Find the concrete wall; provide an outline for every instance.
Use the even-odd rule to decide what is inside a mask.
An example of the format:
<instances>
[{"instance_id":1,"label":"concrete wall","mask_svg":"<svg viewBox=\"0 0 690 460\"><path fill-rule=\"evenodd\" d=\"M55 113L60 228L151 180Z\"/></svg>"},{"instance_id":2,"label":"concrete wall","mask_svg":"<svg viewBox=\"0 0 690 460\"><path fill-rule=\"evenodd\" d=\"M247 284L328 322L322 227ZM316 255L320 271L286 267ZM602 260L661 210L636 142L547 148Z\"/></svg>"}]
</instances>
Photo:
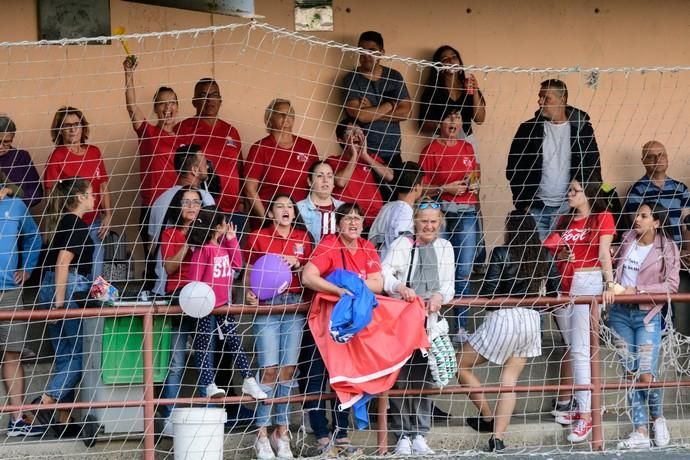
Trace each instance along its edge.
<instances>
[{"instance_id":1,"label":"concrete wall","mask_svg":"<svg viewBox=\"0 0 690 460\"><path fill-rule=\"evenodd\" d=\"M376 29L384 35L387 53L429 60L437 45L450 44L461 50L465 63L480 66L555 68L568 67L677 66L690 64L688 22L690 3L683 0L668 0L661 7L648 2L619 0L570 2L532 0L519 2L495 1L335 0L335 32L315 34L322 39L354 44L361 30ZM140 59L137 81L139 99L149 114L151 95L160 84L174 86L180 97L180 117L193 114L190 100L193 84L200 77L213 76L220 82L224 100L222 115L238 127L247 148L264 134L263 110L270 99L280 96L292 99L298 112L297 131L315 142L322 156L338 153L332 132L341 110L336 80L355 65L356 57L339 49L315 46L255 30L241 29L214 34L146 39L129 43ZM655 137L667 145L671 159L671 174L682 180L690 175L686 152L688 145L690 71L667 73L652 72L602 73L597 87L586 86L584 73L475 72L488 102L486 124L476 129L483 172L482 197L489 241L499 239L504 215L510 207L504 168L509 143L519 122L530 117L536 107L539 82L546 77L559 76L570 85L570 103L590 112L600 144L605 178L624 189L643 172L638 160L641 143ZM29 149L41 165L51 151L49 125L56 108L64 103L83 108L93 127L90 141L104 150L116 193L117 223L136 222L137 212L130 212L138 182L135 139L123 103L122 49L117 45L18 47L0 47L0 111L12 114L20 129L15 144ZM236 18L170 9L111 0L112 27L123 25L130 34L245 22ZM0 41L34 40L38 37L35 2L4 2ZM258 0L255 7L268 23L293 30L292 0ZM402 71L416 100L424 79L418 66L394 60L384 63ZM415 121L404 123L404 155L414 160L427 140L417 136Z\"/></svg>"}]
</instances>

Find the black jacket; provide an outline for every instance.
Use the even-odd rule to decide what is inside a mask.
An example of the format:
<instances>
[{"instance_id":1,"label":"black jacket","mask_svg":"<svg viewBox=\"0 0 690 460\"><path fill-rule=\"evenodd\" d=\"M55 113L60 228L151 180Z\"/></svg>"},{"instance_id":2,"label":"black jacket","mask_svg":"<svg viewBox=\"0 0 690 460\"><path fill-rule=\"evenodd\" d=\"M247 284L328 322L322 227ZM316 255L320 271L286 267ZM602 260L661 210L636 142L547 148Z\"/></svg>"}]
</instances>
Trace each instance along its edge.
<instances>
[{"instance_id":1,"label":"black jacket","mask_svg":"<svg viewBox=\"0 0 690 460\"><path fill-rule=\"evenodd\" d=\"M506 172L506 177L510 184L513 202L516 209L526 209L533 206L542 176L543 155L544 122L548 120L537 111L535 117L521 124L518 129L513 139L508 157ZM566 109L566 114L571 125L571 159L570 178L574 178L577 172L582 169L583 178L591 178L601 180L600 160L598 148L593 129L587 114L569 105Z\"/></svg>"},{"instance_id":2,"label":"black jacket","mask_svg":"<svg viewBox=\"0 0 690 460\"><path fill-rule=\"evenodd\" d=\"M535 296L540 295L538 291L529 292L530 279L519 279L517 271L520 265L509 260L508 246L497 246L492 251L489 264L481 287L479 293L480 296ZM553 263L549 262L550 266L550 270L547 277L546 288L546 295L555 296L558 290L560 281L560 277Z\"/></svg>"}]
</instances>

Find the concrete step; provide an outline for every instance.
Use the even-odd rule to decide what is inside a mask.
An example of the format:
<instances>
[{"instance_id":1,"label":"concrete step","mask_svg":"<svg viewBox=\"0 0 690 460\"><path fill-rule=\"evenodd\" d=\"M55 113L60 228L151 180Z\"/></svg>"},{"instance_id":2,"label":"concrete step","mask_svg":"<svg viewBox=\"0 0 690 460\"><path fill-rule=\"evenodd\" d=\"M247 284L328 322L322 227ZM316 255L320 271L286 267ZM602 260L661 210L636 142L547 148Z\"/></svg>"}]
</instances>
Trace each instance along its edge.
<instances>
[{"instance_id":1,"label":"concrete step","mask_svg":"<svg viewBox=\"0 0 690 460\"><path fill-rule=\"evenodd\" d=\"M95 458L102 460L138 459L143 458L143 440L134 436L127 439L102 439L89 449L80 441L35 440L12 438L5 439L2 446L2 458L7 460L25 458L53 460L60 458L70 459ZM554 423L540 422L529 418L525 421L514 418L505 439L509 453L584 453L591 452L590 443L571 445L566 439L569 430ZM427 439L439 457L474 456L486 448L488 435L477 433L465 426L435 426ZM253 428L245 432L229 433L224 438L224 459L247 459L254 458L253 443L256 435ZM663 455L667 451L675 454L690 453L686 444L690 438L690 426L685 419L669 419L668 424L671 434L671 445L666 449L655 448L646 452L650 455ZM614 451L618 440L625 438L631 430L630 422L607 416L603 426L606 451ZM364 448L365 454L374 455L376 448L376 431L352 432L352 444ZM173 439L161 439L156 448L156 459L173 459ZM293 429L293 452L299 456L304 439ZM394 450L395 437L389 435L389 451ZM306 440L310 444L313 440L310 435ZM625 454L618 453L621 458L625 458Z\"/></svg>"}]
</instances>

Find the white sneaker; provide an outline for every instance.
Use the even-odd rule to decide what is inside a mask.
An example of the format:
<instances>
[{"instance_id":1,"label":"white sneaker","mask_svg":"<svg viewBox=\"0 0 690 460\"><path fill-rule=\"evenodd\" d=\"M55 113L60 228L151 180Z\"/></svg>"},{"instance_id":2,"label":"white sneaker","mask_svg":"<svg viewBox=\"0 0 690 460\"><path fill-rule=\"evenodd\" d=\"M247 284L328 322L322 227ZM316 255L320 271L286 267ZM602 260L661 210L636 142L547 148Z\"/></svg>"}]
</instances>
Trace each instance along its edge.
<instances>
[{"instance_id":1,"label":"white sneaker","mask_svg":"<svg viewBox=\"0 0 690 460\"><path fill-rule=\"evenodd\" d=\"M435 451L429 447L424 436L420 435L416 435L411 444L412 452L416 455L434 455Z\"/></svg>"},{"instance_id":2,"label":"white sneaker","mask_svg":"<svg viewBox=\"0 0 690 460\"><path fill-rule=\"evenodd\" d=\"M290 447L290 439L288 435L278 436L278 432L274 431L269 438L270 444L273 448L277 454L277 458L282 459L293 459L294 457Z\"/></svg>"},{"instance_id":3,"label":"white sneaker","mask_svg":"<svg viewBox=\"0 0 690 460\"><path fill-rule=\"evenodd\" d=\"M652 425L654 444L658 447L664 447L668 445L670 441L670 435L665 418L664 417L660 417L653 421L653 427Z\"/></svg>"},{"instance_id":4,"label":"white sneaker","mask_svg":"<svg viewBox=\"0 0 690 460\"><path fill-rule=\"evenodd\" d=\"M242 386L242 393L252 396L254 399L259 400L267 399L268 395L263 391L254 377L249 377L244 379Z\"/></svg>"},{"instance_id":5,"label":"white sneaker","mask_svg":"<svg viewBox=\"0 0 690 460\"><path fill-rule=\"evenodd\" d=\"M646 449L650 447L650 438L637 431L633 431L628 437L628 438L621 441L617 444L617 449Z\"/></svg>"},{"instance_id":6,"label":"white sneaker","mask_svg":"<svg viewBox=\"0 0 690 460\"><path fill-rule=\"evenodd\" d=\"M211 383L206 386L206 393L207 397L214 398L221 398L225 396L225 391L217 386L215 383Z\"/></svg>"},{"instance_id":7,"label":"white sneaker","mask_svg":"<svg viewBox=\"0 0 690 460\"><path fill-rule=\"evenodd\" d=\"M256 455L257 460L267 460L276 458L274 453L271 447L268 437L263 436L262 438L258 436L254 444Z\"/></svg>"},{"instance_id":8,"label":"white sneaker","mask_svg":"<svg viewBox=\"0 0 690 460\"><path fill-rule=\"evenodd\" d=\"M408 436L401 436L398 441L395 449L394 454L398 456L408 456L412 455L412 444Z\"/></svg>"}]
</instances>

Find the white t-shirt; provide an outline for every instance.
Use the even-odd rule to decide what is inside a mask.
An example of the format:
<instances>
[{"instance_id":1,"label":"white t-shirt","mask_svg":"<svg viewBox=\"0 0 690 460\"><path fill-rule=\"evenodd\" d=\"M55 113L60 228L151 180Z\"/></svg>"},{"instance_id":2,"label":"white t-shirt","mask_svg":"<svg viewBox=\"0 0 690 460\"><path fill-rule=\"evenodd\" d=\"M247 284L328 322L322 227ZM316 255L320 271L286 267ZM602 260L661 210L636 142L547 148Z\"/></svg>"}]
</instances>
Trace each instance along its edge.
<instances>
[{"instance_id":1,"label":"white t-shirt","mask_svg":"<svg viewBox=\"0 0 690 460\"><path fill-rule=\"evenodd\" d=\"M571 127L569 122L556 124L549 122L544 122L544 134L542 159L543 158L542 174L537 197L543 201L546 206L561 206L565 199L570 180L571 154Z\"/></svg>"},{"instance_id":2,"label":"white t-shirt","mask_svg":"<svg viewBox=\"0 0 690 460\"><path fill-rule=\"evenodd\" d=\"M369 231L369 240L375 245L380 247L379 251L381 259L383 260L394 240L404 233L414 234L414 225L413 220L414 209L401 199L384 205L377 216Z\"/></svg>"},{"instance_id":3,"label":"white t-shirt","mask_svg":"<svg viewBox=\"0 0 690 460\"><path fill-rule=\"evenodd\" d=\"M654 244L650 244L645 246L640 245L635 241L623 261L623 267L620 284L627 287L636 287L638 275L643 262L648 255Z\"/></svg>"}]
</instances>

